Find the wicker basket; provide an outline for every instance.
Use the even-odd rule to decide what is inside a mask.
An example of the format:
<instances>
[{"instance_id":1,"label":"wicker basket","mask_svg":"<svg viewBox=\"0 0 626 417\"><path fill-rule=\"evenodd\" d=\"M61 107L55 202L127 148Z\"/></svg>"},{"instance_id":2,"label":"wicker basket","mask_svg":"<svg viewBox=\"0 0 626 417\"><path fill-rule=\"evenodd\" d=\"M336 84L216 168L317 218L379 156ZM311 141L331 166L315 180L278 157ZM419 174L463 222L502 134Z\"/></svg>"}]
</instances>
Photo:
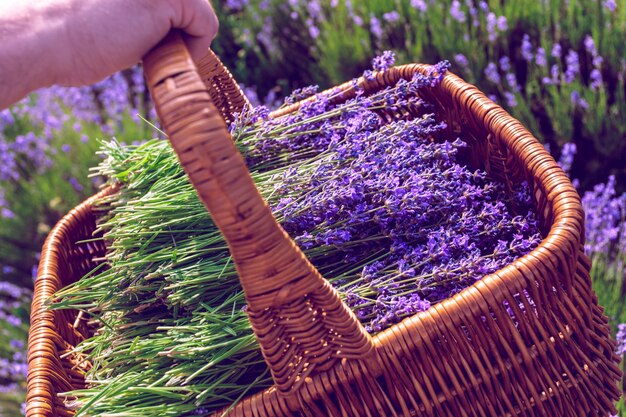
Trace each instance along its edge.
<instances>
[{"instance_id":1,"label":"wicker basket","mask_svg":"<svg viewBox=\"0 0 626 417\"><path fill-rule=\"evenodd\" d=\"M472 151L468 162L486 170L492 178L510 185L525 180L531 184L535 205L546 237L537 249L449 299L386 330L372 338L277 223L253 183L225 125L247 101L220 61L212 55L197 67L192 62L179 35L173 32L143 60L147 78L161 121L192 183L228 242L247 298L249 318L275 383L272 388L245 398L228 412L228 416L268 417L277 416L455 416L546 416L573 417L608 416L620 394L617 383L621 376L607 320L590 285L590 262L583 252L583 212L578 194L560 168L534 137L518 122L474 87L448 73L440 85L423 91L424 98L435 104L452 137L461 133ZM28 358L29 363L27 417L72 416L56 393L84 387L84 372L68 352L92 331L81 315L71 311L48 311L44 303L55 291L77 280L94 267L106 249L100 240L78 245L77 241L93 237L95 226L94 200L115 190L106 189L73 210L54 227L43 248L32 308ZM430 67L414 64L392 68L370 81L358 80L367 95ZM336 88L338 101L349 99L352 91L350 82ZM296 110L301 102L273 114L273 117ZM515 321L506 309L513 308ZM521 298L526 308L518 307Z\"/></svg>"}]
</instances>

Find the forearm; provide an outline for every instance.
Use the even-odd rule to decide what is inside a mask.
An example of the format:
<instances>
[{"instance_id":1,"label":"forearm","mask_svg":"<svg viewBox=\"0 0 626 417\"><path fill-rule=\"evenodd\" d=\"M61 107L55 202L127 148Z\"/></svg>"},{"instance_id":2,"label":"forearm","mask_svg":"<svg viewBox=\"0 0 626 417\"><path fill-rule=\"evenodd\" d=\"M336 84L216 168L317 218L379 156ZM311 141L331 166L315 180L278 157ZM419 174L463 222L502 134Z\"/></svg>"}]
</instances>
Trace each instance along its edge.
<instances>
[{"instance_id":1,"label":"forearm","mask_svg":"<svg viewBox=\"0 0 626 417\"><path fill-rule=\"evenodd\" d=\"M44 1L33 2L20 0L1 0L0 5L0 109L4 108L17 101L33 90L54 83L54 71L53 52L59 26L59 21L54 14L62 12L58 10L49 10L45 7L48 3Z\"/></svg>"},{"instance_id":2,"label":"forearm","mask_svg":"<svg viewBox=\"0 0 626 417\"><path fill-rule=\"evenodd\" d=\"M217 17L207 0L0 0L0 109L4 108L36 89L54 84L69 86L90 84L136 63L173 28L182 29L186 34L186 42L194 58L198 59L204 55L218 28Z\"/></svg>"}]
</instances>

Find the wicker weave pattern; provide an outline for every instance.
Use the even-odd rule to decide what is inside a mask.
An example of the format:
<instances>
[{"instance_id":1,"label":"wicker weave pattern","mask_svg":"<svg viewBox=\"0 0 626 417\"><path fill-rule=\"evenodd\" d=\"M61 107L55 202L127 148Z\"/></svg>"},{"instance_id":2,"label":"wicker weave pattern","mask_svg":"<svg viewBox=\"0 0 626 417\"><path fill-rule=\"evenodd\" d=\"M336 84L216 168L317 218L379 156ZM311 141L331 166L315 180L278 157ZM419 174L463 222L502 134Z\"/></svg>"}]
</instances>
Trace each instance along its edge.
<instances>
[{"instance_id":1,"label":"wicker weave pattern","mask_svg":"<svg viewBox=\"0 0 626 417\"><path fill-rule=\"evenodd\" d=\"M144 62L163 123L191 179L230 244L250 307L249 316L277 386L242 400L226 415L246 417L294 416L336 417L355 416L502 417L506 416L607 417L619 395L617 383L621 375L607 321L590 286L590 261L583 253L583 215L579 197L562 170L523 126L472 86L449 73L438 87L424 91L424 98L436 105L439 116L447 121L451 138L461 133L470 146L469 163L484 170L507 187L526 179L531 185L546 236L539 248L453 297L370 338L365 335L355 343L320 350L316 343L348 334L365 334L357 321L276 224L252 184L217 111L228 117L243 100L224 96L217 108L211 105L211 98L222 93L205 91L202 79L222 80L206 83L215 88L226 88L225 96L238 94L219 64L205 64L217 72L211 77L198 78L176 39ZM71 213L53 230L44 250L33 307L31 338L28 417L71 415L55 398L55 393L81 385L80 372L71 371L71 362L60 362L60 353L90 331L72 318L50 317L42 302L62 285L80 278L88 268L91 254L77 251L74 243L94 229L89 200ZM408 65L389 70L372 81L359 80L367 94L403 79L410 79L414 73L430 71L425 65ZM350 98L350 83L335 88L338 101ZM385 110L380 115L391 120L401 114ZM419 109L399 109L405 115L418 115ZM325 325L320 324L315 316L326 312ZM294 111L299 103L272 116ZM338 349L349 359L336 360ZM358 341L365 340L366 350L360 350ZM298 346L287 342L293 336Z\"/></svg>"}]
</instances>

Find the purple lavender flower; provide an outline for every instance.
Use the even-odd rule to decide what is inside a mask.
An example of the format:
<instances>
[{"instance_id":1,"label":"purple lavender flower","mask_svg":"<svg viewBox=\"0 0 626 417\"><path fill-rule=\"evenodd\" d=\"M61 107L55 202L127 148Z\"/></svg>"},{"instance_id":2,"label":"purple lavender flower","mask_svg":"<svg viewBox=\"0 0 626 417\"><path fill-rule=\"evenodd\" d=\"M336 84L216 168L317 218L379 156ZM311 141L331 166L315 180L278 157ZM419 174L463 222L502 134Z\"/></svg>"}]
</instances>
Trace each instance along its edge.
<instances>
[{"instance_id":1,"label":"purple lavender flower","mask_svg":"<svg viewBox=\"0 0 626 417\"><path fill-rule=\"evenodd\" d=\"M84 189L83 185L74 177L71 177L68 181L77 192L82 192Z\"/></svg>"},{"instance_id":2,"label":"purple lavender flower","mask_svg":"<svg viewBox=\"0 0 626 417\"><path fill-rule=\"evenodd\" d=\"M372 61L372 66L374 70L379 71L384 71L395 64L395 53L392 51L386 50L388 51L384 51L382 55L375 57Z\"/></svg>"},{"instance_id":3,"label":"purple lavender flower","mask_svg":"<svg viewBox=\"0 0 626 417\"><path fill-rule=\"evenodd\" d=\"M551 55L553 57L557 59L560 59L562 54L562 48L560 44L559 43L555 43L552 48Z\"/></svg>"},{"instance_id":4,"label":"purple lavender flower","mask_svg":"<svg viewBox=\"0 0 626 417\"><path fill-rule=\"evenodd\" d=\"M499 63L500 69L505 72L507 72L511 70L511 66L510 59L508 56L504 56L500 58Z\"/></svg>"},{"instance_id":5,"label":"purple lavender flower","mask_svg":"<svg viewBox=\"0 0 626 417\"><path fill-rule=\"evenodd\" d=\"M522 41L521 48L521 54L523 59L529 62L533 61L532 45L530 41L530 38L528 34L524 34Z\"/></svg>"},{"instance_id":6,"label":"purple lavender flower","mask_svg":"<svg viewBox=\"0 0 626 417\"><path fill-rule=\"evenodd\" d=\"M593 38L589 35L587 35L584 40L584 45L587 52L593 57L597 55L597 52Z\"/></svg>"},{"instance_id":7,"label":"purple lavender flower","mask_svg":"<svg viewBox=\"0 0 626 417\"><path fill-rule=\"evenodd\" d=\"M507 82L507 83L513 92L519 92L520 88L516 78L515 74L511 73L507 73L505 77Z\"/></svg>"},{"instance_id":8,"label":"purple lavender flower","mask_svg":"<svg viewBox=\"0 0 626 417\"><path fill-rule=\"evenodd\" d=\"M370 29L375 38L379 40L382 39L383 35L383 30L379 20L373 14L371 15L370 16Z\"/></svg>"},{"instance_id":9,"label":"purple lavender flower","mask_svg":"<svg viewBox=\"0 0 626 417\"><path fill-rule=\"evenodd\" d=\"M486 23L488 34L488 38L490 42L494 42L497 36L496 29L497 23L497 19L495 13L491 12L490 11L487 15L486 19Z\"/></svg>"},{"instance_id":10,"label":"purple lavender flower","mask_svg":"<svg viewBox=\"0 0 626 417\"><path fill-rule=\"evenodd\" d=\"M465 68L467 67L469 63L466 56L462 54L457 54L454 56L454 60L460 67Z\"/></svg>"},{"instance_id":11,"label":"purple lavender flower","mask_svg":"<svg viewBox=\"0 0 626 417\"><path fill-rule=\"evenodd\" d=\"M565 172L569 174L575 156L577 152L577 148L575 143L571 142L564 145L561 150L561 155L558 162L561 167Z\"/></svg>"},{"instance_id":12,"label":"purple lavender flower","mask_svg":"<svg viewBox=\"0 0 626 417\"><path fill-rule=\"evenodd\" d=\"M616 336L617 343L616 353L621 356L625 354L626 354L626 324L622 322L622 324L617 325L618 329Z\"/></svg>"},{"instance_id":13,"label":"purple lavender flower","mask_svg":"<svg viewBox=\"0 0 626 417\"><path fill-rule=\"evenodd\" d=\"M602 5L612 13L615 12L617 5L615 0L605 0Z\"/></svg>"},{"instance_id":14,"label":"purple lavender flower","mask_svg":"<svg viewBox=\"0 0 626 417\"><path fill-rule=\"evenodd\" d=\"M570 99L572 104L576 107L580 108L584 110L588 109L588 104L586 100L580 96L580 94L575 90L573 90Z\"/></svg>"},{"instance_id":15,"label":"purple lavender flower","mask_svg":"<svg viewBox=\"0 0 626 417\"><path fill-rule=\"evenodd\" d=\"M249 4L249 0L226 0L226 4L225 5L227 9L234 10L241 10L245 8Z\"/></svg>"},{"instance_id":16,"label":"purple lavender flower","mask_svg":"<svg viewBox=\"0 0 626 417\"><path fill-rule=\"evenodd\" d=\"M422 13L424 13L426 12L428 8L427 3L423 0L411 0L410 3L411 7L412 7L418 10Z\"/></svg>"},{"instance_id":17,"label":"purple lavender flower","mask_svg":"<svg viewBox=\"0 0 626 417\"><path fill-rule=\"evenodd\" d=\"M400 20L400 16L398 12L394 10L383 14L383 20L389 23L394 23L399 21Z\"/></svg>"},{"instance_id":18,"label":"purple lavender flower","mask_svg":"<svg viewBox=\"0 0 626 417\"><path fill-rule=\"evenodd\" d=\"M484 72L485 75L488 80L495 84L499 84L501 80L498 70L497 65L492 62L490 62L485 69Z\"/></svg>"},{"instance_id":19,"label":"purple lavender flower","mask_svg":"<svg viewBox=\"0 0 626 417\"><path fill-rule=\"evenodd\" d=\"M503 32L507 30L508 29L507 18L504 16L499 16L497 19L497 26L499 31Z\"/></svg>"},{"instance_id":20,"label":"purple lavender flower","mask_svg":"<svg viewBox=\"0 0 626 417\"><path fill-rule=\"evenodd\" d=\"M596 68L595 68L591 71L590 75L591 87L594 91L598 89L602 86L603 82L602 75L600 71Z\"/></svg>"},{"instance_id":21,"label":"purple lavender flower","mask_svg":"<svg viewBox=\"0 0 626 417\"><path fill-rule=\"evenodd\" d=\"M517 106L517 103L516 98L514 94L508 91L504 91L504 96L508 106L512 108Z\"/></svg>"},{"instance_id":22,"label":"purple lavender flower","mask_svg":"<svg viewBox=\"0 0 626 417\"><path fill-rule=\"evenodd\" d=\"M536 52L535 59L536 64L540 67L546 67L547 65L547 61L545 52L544 48L540 47L539 47Z\"/></svg>"},{"instance_id":23,"label":"purple lavender flower","mask_svg":"<svg viewBox=\"0 0 626 417\"><path fill-rule=\"evenodd\" d=\"M463 23L466 21L466 17L465 13L461 9L461 5L460 1L456 0L453 0L449 11L452 18L458 22Z\"/></svg>"},{"instance_id":24,"label":"purple lavender flower","mask_svg":"<svg viewBox=\"0 0 626 417\"><path fill-rule=\"evenodd\" d=\"M319 37L320 33L320 31L318 27L311 21L308 25L309 31L309 35L310 35L312 39L316 39Z\"/></svg>"},{"instance_id":25,"label":"purple lavender flower","mask_svg":"<svg viewBox=\"0 0 626 417\"><path fill-rule=\"evenodd\" d=\"M570 48L566 57L566 63L567 67L566 69L564 78L566 83L572 83L580 71L580 66L578 54Z\"/></svg>"},{"instance_id":26,"label":"purple lavender flower","mask_svg":"<svg viewBox=\"0 0 626 417\"><path fill-rule=\"evenodd\" d=\"M617 197L615 186L615 177L611 175L605 184L597 184L593 190L585 192L582 198L582 202L585 213L586 236L585 243L585 250L589 256L600 254L614 260L618 253L623 250L626 245L623 227L623 220L626 216L626 194Z\"/></svg>"}]
</instances>

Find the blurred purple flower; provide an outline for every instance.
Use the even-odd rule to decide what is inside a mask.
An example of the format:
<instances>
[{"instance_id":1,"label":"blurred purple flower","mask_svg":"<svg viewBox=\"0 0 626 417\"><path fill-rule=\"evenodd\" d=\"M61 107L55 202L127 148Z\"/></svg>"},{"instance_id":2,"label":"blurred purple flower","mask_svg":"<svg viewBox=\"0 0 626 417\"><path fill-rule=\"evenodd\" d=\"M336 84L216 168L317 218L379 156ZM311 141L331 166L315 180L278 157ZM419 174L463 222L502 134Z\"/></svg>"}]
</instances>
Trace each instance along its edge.
<instances>
[{"instance_id":1,"label":"blurred purple flower","mask_svg":"<svg viewBox=\"0 0 626 417\"><path fill-rule=\"evenodd\" d=\"M311 37L311 38L316 39L319 37L320 33L320 31L318 27L311 21L308 25L309 29L309 33Z\"/></svg>"},{"instance_id":2,"label":"blurred purple flower","mask_svg":"<svg viewBox=\"0 0 626 417\"><path fill-rule=\"evenodd\" d=\"M510 70L511 70L511 66L510 59L508 56L504 56L500 58L499 63L501 70L506 72Z\"/></svg>"},{"instance_id":3,"label":"blurred purple flower","mask_svg":"<svg viewBox=\"0 0 626 417\"><path fill-rule=\"evenodd\" d=\"M617 345L616 349L616 353L621 356L625 354L626 354L626 323L622 323L617 326L618 330L616 335Z\"/></svg>"},{"instance_id":4,"label":"blurred purple flower","mask_svg":"<svg viewBox=\"0 0 626 417\"><path fill-rule=\"evenodd\" d=\"M496 29L497 23L497 19L495 13L491 12L490 11L487 15L486 19L486 23L488 35L488 38L490 42L494 42L497 36Z\"/></svg>"},{"instance_id":5,"label":"blurred purple flower","mask_svg":"<svg viewBox=\"0 0 626 417\"><path fill-rule=\"evenodd\" d=\"M411 0L410 3L412 7L417 9L418 10L422 13L424 13L426 12L428 8L427 3L423 0Z\"/></svg>"},{"instance_id":6,"label":"blurred purple flower","mask_svg":"<svg viewBox=\"0 0 626 417\"><path fill-rule=\"evenodd\" d=\"M529 62L533 61L532 45L530 41L530 38L528 34L524 34L523 37L521 47L521 51L520 51L523 59Z\"/></svg>"},{"instance_id":7,"label":"blurred purple flower","mask_svg":"<svg viewBox=\"0 0 626 417\"><path fill-rule=\"evenodd\" d=\"M576 143L570 142L565 144L564 144L561 150L561 154L558 163L565 172L569 174L571 168L574 160L574 158L577 152L577 148Z\"/></svg>"},{"instance_id":8,"label":"blurred purple flower","mask_svg":"<svg viewBox=\"0 0 626 417\"><path fill-rule=\"evenodd\" d=\"M573 90L570 97L571 103L576 107L578 107L584 110L588 109L588 104L586 100L582 98L578 92L579 91Z\"/></svg>"},{"instance_id":9,"label":"blurred purple flower","mask_svg":"<svg viewBox=\"0 0 626 417\"><path fill-rule=\"evenodd\" d=\"M508 106L512 108L517 106L517 103L516 98L514 94L508 91L504 91L504 96Z\"/></svg>"},{"instance_id":10,"label":"blurred purple flower","mask_svg":"<svg viewBox=\"0 0 626 417\"><path fill-rule=\"evenodd\" d=\"M74 177L71 177L68 181L77 192L82 192L84 189L83 185Z\"/></svg>"},{"instance_id":11,"label":"blurred purple flower","mask_svg":"<svg viewBox=\"0 0 626 417\"><path fill-rule=\"evenodd\" d=\"M62 144L61 149L61 151L65 153L69 153L71 150L72 149L70 145L68 144Z\"/></svg>"},{"instance_id":12,"label":"blurred purple flower","mask_svg":"<svg viewBox=\"0 0 626 417\"><path fill-rule=\"evenodd\" d=\"M540 67L546 67L547 65L547 61L545 52L544 48L540 47L539 47L536 52L535 59L536 64Z\"/></svg>"},{"instance_id":13,"label":"blurred purple flower","mask_svg":"<svg viewBox=\"0 0 626 417\"><path fill-rule=\"evenodd\" d=\"M484 71L484 73L487 79L495 84L499 84L501 80L500 74L499 74L497 66L492 62L490 62L487 66Z\"/></svg>"},{"instance_id":14,"label":"blurred purple flower","mask_svg":"<svg viewBox=\"0 0 626 417\"><path fill-rule=\"evenodd\" d=\"M379 40L382 39L383 35L383 30L380 22L378 18L372 14L371 16L370 14L370 29L375 38Z\"/></svg>"},{"instance_id":15,"label":"blurred purple flower","mask_svg":"<svg viewBox=\"0 0 626 417\"><path fill-rule=\"evenodd\" d=\"M560 44L559 43L555 43L552 48L551 55L551 56L555 58L560 59L562 54L562 48Z\"/></svg>"},{"instance_id":16,"label":"blurred purple flower","mask_svg":"<svg viewBox=\"0 0 626 417\"><path fill-rule=\"evenodd\" d=\"M564 78L566 83L572 83L580 71L580 66L578 54L574 50L570 49L566 57L566 65L567 65Z\"/></svg>"},{"instance_id":17,"label":"blurred purple flower","mask_svg":"<svg viewBox=\"0 0 626 417\"><path fill-rule=\"evenodd\" d=\"M587 35L584 40L584 45L587 52L593 57L597 56L597 52L593 38L589 35Z\"/></svg>"},{"instance_id":18,"label":"blurred purple flower","mask_svg":"<svg viewBox=\"0 0 626 417\"><path fill-rule=\"evenodd\" d=\"M586 231L585 250L588 255L601 254L608 257L609 261L614 260L618 253L626 251L626 234L624 234L624 225L623 221L626 216L626 194L617 197L615 187L616 183L615 178L612 174L605 184L597 184L593 190L585 192L582 198L582 202L585 214L585 226Z\"/></svg>"},{"instance_id":19,"label":"blurred purple flower","mask_svg":"<svg viewBox=\"0 0 626 417\"><path fill-rule=\"evenodd\" d=\"M497 26L499 31L505 31L508 29L507 18L504 16L499 16L497 19Z\"/></svg>"},{"instance_id":20,"label":"blurred purple flower","mask_svg":"<svg viewBox=\"0 0 626 417\"><path fill-rule=\"evenodd\" d=\"M489 10L488 3L486 1L482 0L480 1L479 2L479 8L484 11L483 12L487 13Z\"/></svg>"},{"instance_id":21,"label":"blurred purple flower","mask_svg":"<svg viewBox=\"0 0 626 417\"><path fill-rule=\"evenodd\" d=\"M603 82L602 75L600 71L596 68L595 68L591 71L590 76L590 81L591 81L590 85L593 90L597 90L598 89L602 86Z\"/></svg>"},{"instance_id":22,"label":"blurred purple flower","mask_svg":"<svg viewBox=\"0 0 626 417\"><path fill-rule=\"evenodd\" d=\"M454 56L454 60L460 67L465 68L469 65L467 64L469 64L466 56L462 54L457 54Z\"/></svg>"},{"instance_id":23,"label":"blurred purple flower","mask_svg":"<svg viewBox=\"0 0 626 417\"><path fill-rule=\"evenodd\" d=\"M400 20L400 14L396 11L394 10L383 14L383 20L389 23L394 23Z\"/></svg>"},{"instance_id":24,"label":"blurred purple flower","mask_svg":"<svg viewBox=\"0 0 626 417\"><path fill-rule=\"evenodd\" d=\"M466 21L466 17L464 12L461 9L461 5L460 1L457 0L453 0L449 11L452 18L458 22L462 23Z\"/></svg>"},{"instance_id":25,"label":"blurred purple flower","mask_svg":"<svg viewBox=\"0 0 626 417\"><path fill-rule=\"evenodd\" d=\"M515 92L519 92L520 88L517 82L517 79L514 73L507 73L505 76L508 85L514 93Z\"/></svg>"},{"instance_id":26,"label":"blurred purple flower","mask_svg":"<svg viewBox=\"0 0 626 417\"><path fill-rule=\"evenodd\" d=\"M603 2L603 6L608 9L611 13L615 12L617 5L615 0L606 0Z\"/></svg>"}]
</instances>

